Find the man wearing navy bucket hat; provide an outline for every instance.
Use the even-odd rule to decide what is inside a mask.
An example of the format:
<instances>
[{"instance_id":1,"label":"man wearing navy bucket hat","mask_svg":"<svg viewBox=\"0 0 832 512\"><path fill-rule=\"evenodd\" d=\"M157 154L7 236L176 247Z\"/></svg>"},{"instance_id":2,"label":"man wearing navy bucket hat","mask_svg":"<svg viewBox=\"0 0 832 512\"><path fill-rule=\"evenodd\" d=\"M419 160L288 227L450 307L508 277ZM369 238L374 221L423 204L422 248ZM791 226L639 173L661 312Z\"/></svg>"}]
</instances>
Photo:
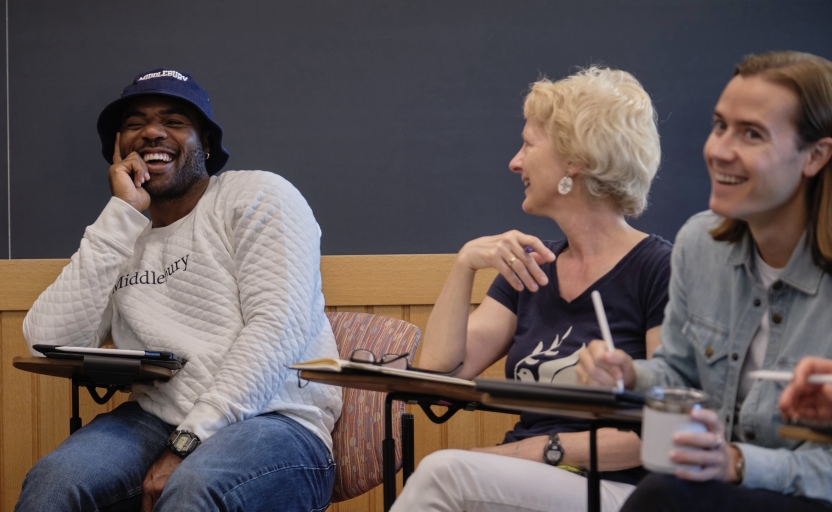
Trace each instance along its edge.
<instances>
[{"instance_id":1,"label":"man wearing navy bucket hat","mask_svg":"<svg viewBox=\"0 0 832 512\"><path fill-rule=\"evenodd\" d=\"M337 355L333 333L325 315L320 272L319 228L306 201L290 183L275 174L259 171L229 171L215 177L229 159L206 92L186 73L164 68L141 74L99 116L98 129L113 195L94 224L87 228L79 249L59 277L38 299L24 321L24 334L30 346L37 344L97 347L111 339L117 348L174 352L188 361L169 381L133 385L131 400L80 429L35 465L26 478L16 510L149 510L325 510L334 480L331 432L341 411L340 389L290 378L288 366L297 361Z\"/></svg>"}]
</instances>

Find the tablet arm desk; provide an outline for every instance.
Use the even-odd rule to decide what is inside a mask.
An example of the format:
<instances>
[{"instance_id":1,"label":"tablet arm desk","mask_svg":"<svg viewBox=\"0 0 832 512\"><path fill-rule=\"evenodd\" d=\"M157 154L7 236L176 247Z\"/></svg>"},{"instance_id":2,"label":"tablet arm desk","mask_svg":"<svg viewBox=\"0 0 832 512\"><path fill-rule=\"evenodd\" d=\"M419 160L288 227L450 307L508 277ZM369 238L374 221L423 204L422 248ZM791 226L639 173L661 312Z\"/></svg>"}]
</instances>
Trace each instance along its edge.
<instances>
[{"instance_id":1,"label":"tablet arm desk","mask_svg":"<svg viewBox=\"0 0 832 512\"><path fill-rule=\"evenodd\" d=\"M357 388L386 393L384 412L384 437L382 441L382 458L384 511L389 511L396 497L396 489L395 440L392 420L393 402L397 401L419 405L431 421L438 423L444 423L460 410L495 410L481 403L482 394L475 391L473 387L391 376L378 373L362 374L307 370L301 370L299 375L301 379L339 386ZM404 413L402 417L401 428L403 481L405 482L413 472L415 464L414 445L414 419L412 414ZM433 405L440 405L448 408L444 414L438 415L429 408Z\"/></svg>"},{"instance_id":2,"label":"tablet arm desk","mask_svg":"<svg viewBox=\"0 0 832 512\"><path fill-rule=\"evenodd\" d=\"M128 390L131 383L162 379L167 380L173 375L170 369L154 365L143 363L140 360L87 355L82 359L64 359L28 356L14 358L13 364L15 368L33 373L72 379L72 415L70 419L70 435L82 427L82 420L79 413L79 387L85 387L97 404L105 404L118 391ZM98 393L97 388L105 388L103 395Z\"/></svg>"},{"instance_id":3,"label":"tablet arm desk","mask_svg":"<svg viewBox=\"0 0 832 512\"><path fill-rule=\"evenodd\" d=\"M587 420L590 424L589 435L590 468L587 473L587 507L589 512L601 512L600 487L600 472L598 468L597 431L601 428L612 428L635 431L640 437L642 410L633 408L621 408L597 405L584 405L576 403L558 402L557 400L531 396L525 398L521 397L494 396L487 393L483 393L483 402L488 405L505 409L512 409L518 411L529 411L571 418Z\"/></svg>"}]
</instances>

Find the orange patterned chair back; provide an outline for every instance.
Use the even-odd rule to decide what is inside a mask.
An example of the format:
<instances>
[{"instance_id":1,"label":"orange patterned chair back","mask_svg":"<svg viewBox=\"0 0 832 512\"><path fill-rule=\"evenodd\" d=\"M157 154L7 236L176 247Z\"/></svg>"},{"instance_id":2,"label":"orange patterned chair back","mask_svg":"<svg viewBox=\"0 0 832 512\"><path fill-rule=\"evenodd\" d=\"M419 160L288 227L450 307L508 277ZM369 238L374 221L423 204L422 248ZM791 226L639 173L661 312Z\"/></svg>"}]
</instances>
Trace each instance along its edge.
<instances>
[{"instance_id":1,"label":"orange patterned chair back","mask_svg":"<svg viewBox=\"0 0 832 512\"><path fill-rule=\"evenodd\" d=\"M343 406L342 413L332 433L334 456L337 466L332 502L338 502L357 497L383 482L382 443L384 436L384 411L385 393L343 387ZM327 314L333 329L341 359L348 359L355 349L367 349L379 357L385 354L410 353L408 360L412 363L422 334L418 327L402 320L363 313L336 312ZM401 416L405 409L403 402L395 401L393 405L393 431L396 438L396 472L401 468L402 460L400 432Z\"/></svg>"}]
</instances>

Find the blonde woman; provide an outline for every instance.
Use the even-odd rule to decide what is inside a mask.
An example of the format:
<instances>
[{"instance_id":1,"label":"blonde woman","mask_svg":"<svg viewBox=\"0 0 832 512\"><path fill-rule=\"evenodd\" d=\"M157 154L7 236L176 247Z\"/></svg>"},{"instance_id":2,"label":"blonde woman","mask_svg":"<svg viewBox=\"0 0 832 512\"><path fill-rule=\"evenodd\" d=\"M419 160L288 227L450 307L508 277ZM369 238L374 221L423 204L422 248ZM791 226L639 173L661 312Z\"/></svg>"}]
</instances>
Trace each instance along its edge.
<instances>
[{"instance_id":1,"label":"blonde woman","mask_svg":"<svg viewBox=\"0 0 832 512\"><path fill-rule=\"evenodd\" d=\"M687 386L704 389L711 398L707 408L692 412L692 418L708 427L704 434L676 434L675 444L698 449L670 453L675 462L699 467L697 471L677 470L675 475L652 475L643 481L623 509L660 511L705 510L805 511L826 510L832 499L832 447L782 438L777 434L782 421L776 405L784 384L752 379L752 370L792 370L800 359L809 356L832 357L830 340L832 288L832 61L792 51L750 56L739 64L719 99L713 112L713 128L703 150L711 181L710 211L693 216L679 232L673 254L670 299L662 332L662 344L651 361L636 361L622 352L603 354L603 344L595 341L582 357L579 373L591 383L607 384L623 377L626 387L644 390L653 385Z\"/></svg>"},{"instance_id":2,"label":"blonde woman","mask_svg":"<svg viewBox=\"0 0 832 512\"><path fill-rule=\"evenodd\" d=\"M635 78L623 71L592 67L555 83L544 79L532 85L524 106L523 146L508 166L525 185L524 212L553 219L567 237L551 243L517 231L473 240L462 248L428 322L420 366L447 372L458 367L457 376L471 379L507 354L506 378L525 381L574 383L576 358L585 345L600 335L589 294L596 289L603 295L616 345L635 358L646 358L657 346L666 298L671 244L630 227L625 218L638 216L646 207L648 191L659 165L660 151L655 112L649 97ZM394 506L394 511L431 510L452 511L493 510L586 510L586 480L580 472L588 467L588 424L535 414L522 414L520 421L500 445L467 451L443 450L424 458ZM640 478L638 437L634 434L605 428L598 433L604 510L617 510ZM479 308L469 316L469 305L475 273L482 268L496 268L500 273Z\"/></svg>"}]
</instances>

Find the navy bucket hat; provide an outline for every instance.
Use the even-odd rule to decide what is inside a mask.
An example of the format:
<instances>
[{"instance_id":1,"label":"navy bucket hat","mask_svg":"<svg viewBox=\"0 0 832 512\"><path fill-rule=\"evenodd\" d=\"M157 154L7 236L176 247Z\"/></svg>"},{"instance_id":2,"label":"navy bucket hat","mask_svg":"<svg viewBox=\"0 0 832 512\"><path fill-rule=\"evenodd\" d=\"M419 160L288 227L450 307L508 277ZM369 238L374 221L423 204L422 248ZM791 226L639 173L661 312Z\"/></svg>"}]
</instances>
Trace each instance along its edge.
<instances>
[{"instance_id":1,"label":"navy bucket hat","mask_svg":"<svg viewBox=\"0 0 832 512\"><path fill-rule=\"evenodd\" d=\"M104 108L98 119L97 128L102 145L102 156L112 165L116 134L121 128L122 116L126 103L137 96L148 95L161 95L181 99L190 104L202 113L205 126L208 132L208 141L210 148L210 157L205 163L208 174L213 175L220 171L227 162L230 155L222 145L222 127L213 120L213 113L207 92L191 78L189 74L163 68L159 68L137 76L133 82L124 88L121 97Z\"/></svg>"}]
</instances>

